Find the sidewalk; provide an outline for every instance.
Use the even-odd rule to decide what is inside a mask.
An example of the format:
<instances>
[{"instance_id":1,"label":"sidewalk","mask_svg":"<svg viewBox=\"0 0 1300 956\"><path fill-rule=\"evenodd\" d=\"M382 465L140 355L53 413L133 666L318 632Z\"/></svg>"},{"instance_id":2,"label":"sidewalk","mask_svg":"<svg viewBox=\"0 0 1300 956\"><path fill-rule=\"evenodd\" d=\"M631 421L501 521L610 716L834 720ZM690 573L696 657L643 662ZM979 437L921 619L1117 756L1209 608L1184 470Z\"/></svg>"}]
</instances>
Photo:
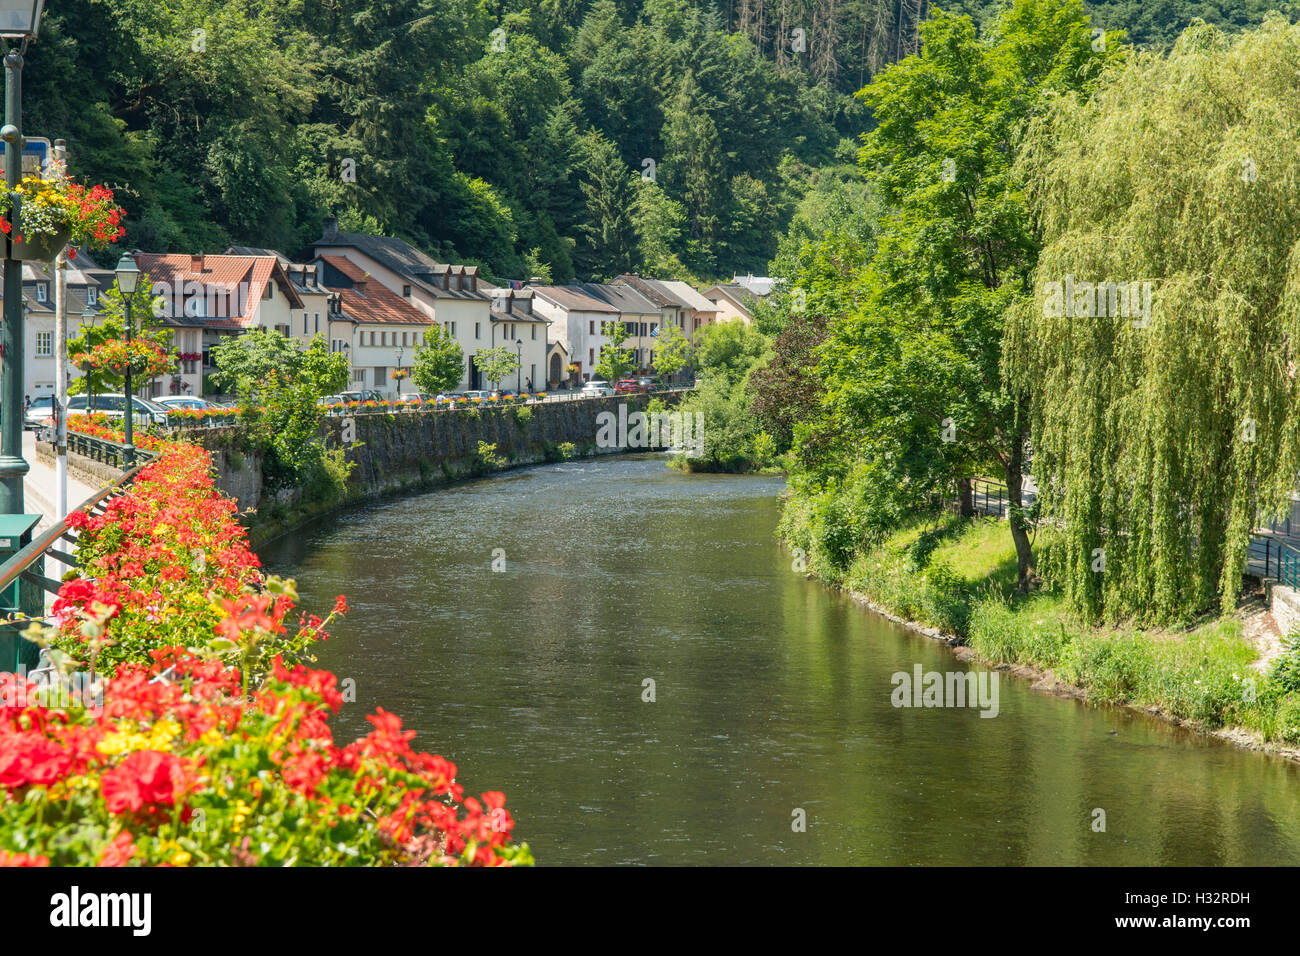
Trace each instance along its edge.
<instances>
[{"instance_id":1,"label":"sidewalk","mask_svg":"<svg viewBox=\"0 0 1300 956\"><path fill-rule=\"evenodd\" d=\"M43 515L36 529L38 533L52 526L55 516L55 503L57 495L55 467L36 455L36 437L34 432L25 431L23 435L23 456L31 467L24 480L24 496L26 513ZM68 509L72 510L100 489L85 483L70 472L68 476Z\"/></svg>"}]
</instances>

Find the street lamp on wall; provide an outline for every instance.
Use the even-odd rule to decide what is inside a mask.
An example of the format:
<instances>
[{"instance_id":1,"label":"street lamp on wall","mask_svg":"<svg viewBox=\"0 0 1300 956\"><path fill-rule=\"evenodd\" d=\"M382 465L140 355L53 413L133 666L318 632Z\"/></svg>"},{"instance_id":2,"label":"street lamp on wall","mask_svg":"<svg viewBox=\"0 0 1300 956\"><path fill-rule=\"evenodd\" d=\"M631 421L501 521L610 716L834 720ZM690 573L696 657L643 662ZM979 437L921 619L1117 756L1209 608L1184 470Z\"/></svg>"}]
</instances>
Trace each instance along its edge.
<instances>
[{"instance_id":1,"label":"street lamp on wall","mask_svg":"<svg viewBox=\"0 0 1300 956\"><path fill-rule=\"evenodd\" d=\"M123 297L125 334L127 361L125 373L125 411L124 424L125 462L128 469L134 466L135 458L135 449L133 443L133 404L134 396L132 387L131 354L132 333L133 329L132 299L137 287L140 271L132 256L128 253L121 257L115 270L118 288Z\"/></svg>"}]
</instances>

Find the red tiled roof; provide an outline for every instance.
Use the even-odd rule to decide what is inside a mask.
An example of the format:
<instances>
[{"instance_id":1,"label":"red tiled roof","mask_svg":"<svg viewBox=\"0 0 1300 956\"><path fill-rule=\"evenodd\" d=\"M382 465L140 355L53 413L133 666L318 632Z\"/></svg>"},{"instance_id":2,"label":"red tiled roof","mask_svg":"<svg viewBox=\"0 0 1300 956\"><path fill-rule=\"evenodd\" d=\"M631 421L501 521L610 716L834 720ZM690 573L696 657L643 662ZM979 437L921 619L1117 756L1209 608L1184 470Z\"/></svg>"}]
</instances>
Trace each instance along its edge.
<instances>
[{"instance_id":1,"label":"red tiled roof","mask_svg":"<svg viewBox=\"0 0 1300 956\"><path fill-rule=\"evenodd\" d=\"M212 328L239 329L248 327L258 309L267 283L275 278L293 303L301 305L275 256L204 255L201 272L193 272L194 257L187 254L165 254L137 253L135 257L139 268L148 275L154 287L163 282L168 288L164 316L179 315L175 305L182 304L187 296L225 290L229 295L217 295L212 298L213 309L200 321L204 326ZM198 293L195 284L204 291Z\"/></svg>"},{"instance_id":2,"label":"red tiled roof","mask_svg":"<svg viewBox=\"0 0 1300 956\"><path fill-rule=\"evenodd\" d=\"M355 283L352 287L325 287L341 294L342 307L345 314L360 323L402 324L407 325L432 325L432 319L377 281L367 277L365 273L342 256L325 255L320 257Z\"/></svg>"}]
</instances>

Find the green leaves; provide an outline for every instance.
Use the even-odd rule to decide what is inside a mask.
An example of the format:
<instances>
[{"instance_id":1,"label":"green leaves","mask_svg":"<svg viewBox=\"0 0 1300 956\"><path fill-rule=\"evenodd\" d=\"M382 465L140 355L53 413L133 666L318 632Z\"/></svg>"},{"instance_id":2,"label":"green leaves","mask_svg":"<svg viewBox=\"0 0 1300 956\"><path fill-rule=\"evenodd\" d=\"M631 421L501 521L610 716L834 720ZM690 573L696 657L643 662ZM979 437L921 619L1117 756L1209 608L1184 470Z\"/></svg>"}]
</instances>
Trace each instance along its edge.
<instances>
[{"instance_id":1,"label":"green leaves","mask_svg":"<svg viewBox=\"0 0 1300 956\"><path fill-rule=\"evenodd\" d=\"M1300 247L1295 244L1300 168L1292 134L1299 120L1293 80L1300 67L1300 31L1274 19L1233 41L1202 25L1188 29L1168 57L1138 56L1115 63L1093 97L1060 97L1034 129L1021 163L1046 242L1033 282L1034 298L1013 311L1007 334L1009 374L1037 383L1033 411L1035 467L1046 517L1064 529L1049 566L1076 607L1093 618L1138 615L1160 621L1187 619L1217 602L1225 611L1236 605L1251 527L1280 512L1300 466L1300 421L1292 362L1300 335ZM1089 311L1065 315L1046 307L1046 283L1153 283L1151 315L1124 314L1103 295ZM1098 548L1107 556L1104 575L1091 569Z\"/></svg>"},{"instance_id":2,"label":"green leaves","mask_svg":"<svg viewBox=\"0 0 1300 956\"><path fill-rule=\"evenodd\" d=\"M458 384L463 374L464 362L463 350L440 326L434 325L424 334L423 345L416 349L412 373L412 377L419 391L436 394L453 390Z\"/></svg>"}]
</instances>

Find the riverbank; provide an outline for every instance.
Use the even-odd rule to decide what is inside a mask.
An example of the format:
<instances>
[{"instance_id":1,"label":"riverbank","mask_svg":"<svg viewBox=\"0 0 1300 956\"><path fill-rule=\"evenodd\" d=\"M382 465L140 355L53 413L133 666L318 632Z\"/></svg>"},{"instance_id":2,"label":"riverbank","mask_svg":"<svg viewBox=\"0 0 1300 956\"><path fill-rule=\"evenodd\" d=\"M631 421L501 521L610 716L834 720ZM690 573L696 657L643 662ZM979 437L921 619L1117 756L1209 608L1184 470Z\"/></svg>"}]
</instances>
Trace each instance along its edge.
<instances>
[{"instance_id":1,"label":"riverbank","mask_svg":"<svg viewBox=\"0 0 1300 956\"><path fill-rule=\"evenodd\" d=\"M949 645L960 659L988 665L1031 681L1037 691L1131 708L1251 748L1300 759L1300 693L1276 667L1280 641L1259 589L1244 595L1235 615L1207 618L1182 631L1144 629L1128 626L1092 627L1072 615L1059 595L1048 589L1017 595L1015 550L1005 523L989 517L963 521L951 516L918 520L869 551L844 556L838 567L814 529L812 518L797 500L790 500L783 514L780 534L810 575L849 593L857 602L919 633Z\"/></svg>"}]
</instances>

